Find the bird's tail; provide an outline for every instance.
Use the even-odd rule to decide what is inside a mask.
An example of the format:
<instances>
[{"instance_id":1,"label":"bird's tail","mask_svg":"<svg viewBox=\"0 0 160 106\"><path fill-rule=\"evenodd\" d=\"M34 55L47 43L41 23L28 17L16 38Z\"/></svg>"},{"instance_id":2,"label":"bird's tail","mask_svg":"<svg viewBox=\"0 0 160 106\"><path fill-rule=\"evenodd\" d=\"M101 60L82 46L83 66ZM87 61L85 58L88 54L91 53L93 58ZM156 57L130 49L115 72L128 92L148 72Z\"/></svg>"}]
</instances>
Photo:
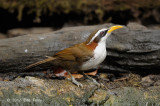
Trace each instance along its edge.
<instances>
[{"instance_id":1,"label":"bird's tail","mask_svg":"<svg viewBox=\"0 0 160 106\"><path fill-rule=\"evenodd\" d=\"M39 65L45 63L55 60L57 58L52 57L48 57L48 58L41 61L39 61L28 66L23 69L26 70L27 70L31 68Z\"/></svg>"}]
</instances>

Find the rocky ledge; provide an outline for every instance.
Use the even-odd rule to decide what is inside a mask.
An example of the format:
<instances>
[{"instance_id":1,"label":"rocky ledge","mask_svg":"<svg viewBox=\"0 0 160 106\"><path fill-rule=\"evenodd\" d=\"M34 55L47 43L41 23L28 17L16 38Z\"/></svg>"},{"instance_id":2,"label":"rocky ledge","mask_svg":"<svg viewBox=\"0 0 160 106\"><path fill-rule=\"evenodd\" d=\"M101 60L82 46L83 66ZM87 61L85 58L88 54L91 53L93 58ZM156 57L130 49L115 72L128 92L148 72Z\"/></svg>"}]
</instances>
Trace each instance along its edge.
<instances>
[{"instance_id":1,"label":"rocky ledge","mask_svg":"<svg viewBox=\"0 0 160 106\"><path fill-rule=\"evenodd\" d=\"M84 79L78 80L83 84L83 88L78 87L67 80L49 79L45 79L27 76L24 78L16 78L15 80L11 81L0 81L0 104L3 105L10 105L14 106L20 105L24 105L28 106L32 105L37 106L46 106L50 105L55 106L87 106L85 105L93 106L97 105L110 106L129 106L127 105L136 106L146 106L144 105L151 106L156 106L160 105L160 76L156 75L151 75L144 77L143 78L138 75L134 74L128 74L125 78L112 81L107 81L110 79L105 78L101 78L98 80L101 84L101 88L95 85L88 79Z\"/></svg>"},{"instance_id":2,"label":"rocky ledge","mask_svg":"<svg viewBox=\"0 0 160 106\"><path fill-rule=\"evenodd\" d=\"M18 77L14 77L15 75L19 75L19 73L23 73L22 69L26 66L32 63L43 59L47 56L51 56L58 51L77 43L83 42L87 38L91 31L105 27L111 26L114 24L109 24L90 26L84 26L64 28L60 30L53 32L45 34L33 34L16 37L15 38L3 39L0 40L0 98L0 105L39 105L43 106L46 105L65 106L72 105L70 106L102 105L106 106L110 105L114 106L143 105L149 106L150 105L160 105L160 77L159 73L160 65L160 35L159 37L160 30L153 30L137 24L131 23L123 29L118 30L113 33L110 37L107 42L107 47L108 55L105 61L100 67L99 75L95 79L102 85L99 87L93 84L90 80L83 78L78 80L83 84L83 88L80 88L73 84L69 81L65 79L55 79L47 78L43 76L45 74L36 74L41 76L37 76L32 74L32 78L29 74L26 74L29 76ZM51 66L46 65L35 68L30 71L37 73L50 67ZM28 71L25 73L30 73Z\"/></svg>"}]
</instances>

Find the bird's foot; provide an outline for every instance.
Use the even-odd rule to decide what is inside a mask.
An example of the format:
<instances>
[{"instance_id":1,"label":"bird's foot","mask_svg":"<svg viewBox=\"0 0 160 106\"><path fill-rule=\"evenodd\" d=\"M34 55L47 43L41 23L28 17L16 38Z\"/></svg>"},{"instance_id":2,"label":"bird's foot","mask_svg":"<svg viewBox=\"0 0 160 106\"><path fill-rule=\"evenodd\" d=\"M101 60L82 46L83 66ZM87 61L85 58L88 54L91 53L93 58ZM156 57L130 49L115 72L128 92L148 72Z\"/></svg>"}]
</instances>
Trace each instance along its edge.
<instances>
[{"instance_id":1,"label":"bird's foot","mask_svg":"<svg viewBox=\"0 0 160 106\"><path fill-rule=\"evenodd\" d=\"M79 87L83 88L83 85L79 82L73 77L71 78L73 83Z\"/></svg>"},{"instance_id":2,"label":"bird's foot","mask_svg":"<svg viewBox=\"0 0 160 106\"><path fill-rule=\"evenodd\" d=\"M73 83L79 87L83 88L83 85L74 78L70 72L67 73L71 76L71 79L72 83Z\"/></svg>"},{"instance_id":3,"label":"bird's foot","mask_svg":"<svg viewBox=\"0 0 160 106\"><path fill-rule=\"evenodd\" d=\"M88 78L90 80L96 85L99 87L102 85L99 83L93 78L89 76L84 73L81 73Z\"/></svg>"}]
</instances>

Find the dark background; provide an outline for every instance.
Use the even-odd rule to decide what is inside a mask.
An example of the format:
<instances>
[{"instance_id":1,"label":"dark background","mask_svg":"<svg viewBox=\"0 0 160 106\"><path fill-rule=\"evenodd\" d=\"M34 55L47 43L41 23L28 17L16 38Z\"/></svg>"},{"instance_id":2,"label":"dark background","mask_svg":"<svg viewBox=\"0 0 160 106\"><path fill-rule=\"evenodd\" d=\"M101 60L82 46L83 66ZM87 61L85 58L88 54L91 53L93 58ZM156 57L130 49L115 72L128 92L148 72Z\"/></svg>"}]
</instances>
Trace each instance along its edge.
<instances>
[{"instance_id":1,"label":"dark background","mask_svg":"<svg viewBox=\"0 0 160 106\"><path fill-rule=\"evenodd\" d=\"M20 28L23 29L34 28L32 27L41 28L48 27L54 30L61 29L59 28L71 26L86 25L101 24L106 23L110 23L126 25L130 22L136 22L143 25L148 26L158 26L159 28L160 18L160 0L93 0L57 0L4 0L0 0L0 32L2 36L11 37L21 35L28 33L32 33L31 31L25 32L27 33L22 33L21 34L19 30L14 30L14 35L12 31L9 30Z\"/></svg>"}]
</instances>

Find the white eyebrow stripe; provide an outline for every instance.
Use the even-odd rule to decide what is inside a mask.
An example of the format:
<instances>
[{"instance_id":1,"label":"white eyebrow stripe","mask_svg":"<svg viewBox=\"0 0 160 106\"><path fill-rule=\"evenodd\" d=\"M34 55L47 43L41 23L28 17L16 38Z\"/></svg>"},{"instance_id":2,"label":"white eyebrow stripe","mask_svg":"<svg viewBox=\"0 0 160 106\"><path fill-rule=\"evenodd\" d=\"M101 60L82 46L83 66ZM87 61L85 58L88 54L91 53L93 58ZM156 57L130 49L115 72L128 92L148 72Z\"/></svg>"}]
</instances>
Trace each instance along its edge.
<instances>
[{"instance_id":1,"label":"white eyebrow stripe","mask_svg":"<svg viewBox=\"0 0 160 106\"><path fill-rule=\"evenodd\" d=\"M100 30L94 35L96 36L93 36L93 37L87 45L88 45L98 36L101 31L106 30L106 28L104 28Z\"/></svg>"}]
</instances>

